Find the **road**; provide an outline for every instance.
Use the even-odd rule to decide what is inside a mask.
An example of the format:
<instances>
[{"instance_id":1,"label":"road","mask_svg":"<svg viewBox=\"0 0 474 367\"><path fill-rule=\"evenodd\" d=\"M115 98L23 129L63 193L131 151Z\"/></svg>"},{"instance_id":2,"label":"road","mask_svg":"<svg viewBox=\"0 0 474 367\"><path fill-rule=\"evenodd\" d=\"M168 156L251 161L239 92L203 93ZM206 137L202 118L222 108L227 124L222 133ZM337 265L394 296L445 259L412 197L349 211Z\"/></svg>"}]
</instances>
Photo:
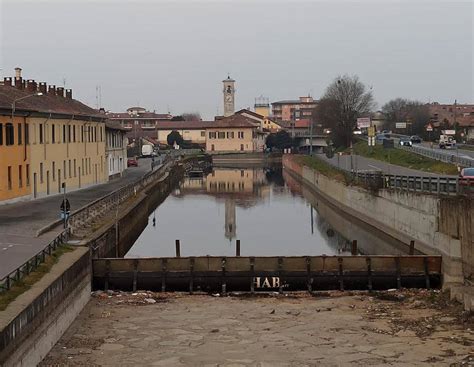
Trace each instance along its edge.
<instances>
[{"instance_id":1,"label":"road","mask_svg":"<svg viewBox=\"0 0 474 367\"><path fill-rule=\"evenodd\" d=\"M433 173L426 172L391 164L385 162L356 155L352 157L352 167L351 165L351 155L334 156L331 160L324 155L318 155L317 157L322 159L334 166L347 171L351 171L351 166L354 170L361 171L380 171L387 174L411 176L429 176L436 177L441 175ZM443 177L457 177L455 176L443 175Z\"/></svg>"},{"instance_id":2,"label":"road","mask_svg":"<svg viewBox=\"0 0 474 367\"><path fill-rule=\"evenodd\" d=\"M10 204L0 205L0 280L21 265L40 251L60 232L61 228L54 229L36 238L37 231L47 225L57 220L59 216L59 209L62 199L61 194L39 199ZM142 177L151 167L151 159L139 159L139 167L131 167L127 169L122 177L106 183L79 190L73 191L67 194L68 199L71 205L72 212L103 196L108 194Z\"/></svg>"}]
</instances>

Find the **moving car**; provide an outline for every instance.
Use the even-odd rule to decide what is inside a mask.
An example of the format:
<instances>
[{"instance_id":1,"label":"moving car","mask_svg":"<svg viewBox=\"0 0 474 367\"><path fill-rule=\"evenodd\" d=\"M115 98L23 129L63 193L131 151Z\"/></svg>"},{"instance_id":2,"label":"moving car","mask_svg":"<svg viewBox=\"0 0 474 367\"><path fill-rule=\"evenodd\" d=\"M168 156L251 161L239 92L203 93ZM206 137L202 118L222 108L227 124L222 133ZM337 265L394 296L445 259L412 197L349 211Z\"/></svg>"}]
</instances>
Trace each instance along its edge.
<instances>
[{"instance_id":1,"label":"moving car","mask_svg":"<svg viewBox=\"0 0 474 367\"><path fill-rule=\"evenodd\" d=\"M420 144L422 141L422 139L418 136L415 135L410 137L410 141L414 144Z\"/></svg>"},{"instance_id":2,"label":"moving car","mask_svg":"<svg viewBox=\"0 0 474 367\"><path fill-rule=\"evenodd\" d=\"M405 137L401 137L399 141L399 145L402 146L407 146L411 147L412 146L412 142L409 138Z\"/></svg>"},{"instance_id":3,"label":"moving car","mask_svg":"<svg viewBox=\"0 0 474 367\"><path fill-rule=\"evenodd\" d=\"M447 135L440 135L439 144L439 148L442 149L448 149L455 148L456 146L456 141L453 136Z\"/></svg>"},{"instance_id":4,"label":"moving car","mask_svg":"<svg viewBox=\"0 0 474 367\"><path fill-rule=\"evenodd\" d=\"M152 145L150 145L146 144L142 146L142 157L151 157L154 150Z\"/></svg>"},{"instance_id":5,"label":"moving car","mask_svg":"<svg viewBox=\"0 0 474 367\"><path fill-rule=\"evenodd\" d=\"M466 168L462 169L459 175L459 183L460 185L469 186L473 186L474 188L474 168L470 167L472 168Z\"/></svg>"},{"instance_id":6,"label":"moving car","mask_svg":"<svg viewBox=\"0 0 474 367\"><path fill-rule=\"evenodd\" d=\"M133 167L131 166L138 167L138 161L134 158L128 158L127 163L127 167Z\"/></svg>"}]
</instances>

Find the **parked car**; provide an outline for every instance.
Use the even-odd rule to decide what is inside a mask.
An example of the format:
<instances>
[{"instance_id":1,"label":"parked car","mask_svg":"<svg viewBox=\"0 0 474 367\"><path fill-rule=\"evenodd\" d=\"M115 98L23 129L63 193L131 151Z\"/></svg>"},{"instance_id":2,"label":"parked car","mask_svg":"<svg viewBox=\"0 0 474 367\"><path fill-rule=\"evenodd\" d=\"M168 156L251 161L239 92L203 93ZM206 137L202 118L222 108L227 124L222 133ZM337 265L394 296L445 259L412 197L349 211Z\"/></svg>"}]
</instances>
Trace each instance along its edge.
<instances>
[{"instance_id":1,"label":"parked car","mask_svg":"<svg viewBox=\"0 0 474 367\"><path fill-rule=\"evenodd\" d=\"M138 167L138 161L134 158L128 158L127 163L127 167L133 167L131 166Z\"/></svg>"},{"instance_id":2,"label":"parked car","mask_svg":"<svg viewBox=\"0 0 474 367\"><path fill-rule=\"evenodd\" d=\"M474 188L474 168L470 167L472 168L466 168L462 169L459 175L459 184L462 185L469 186L473 186Z\"/></svg>"},{"instance_id":3,"label":"parked car","mask_svg":"<svg viewBox=\"0 0 474 367\"><path fill-rule=\"evenodd\" d=\"M400 146L407 146L411 147L412 146L412 142L409 138L405 137L401 137L403 138L400 138L399 143Z\"/></svg>"},{"instance_id":4,"label":"parked car","mask_svg":"<svg viewBox=\"0 0 474 367\"><path fill-rule=\"evenodd\" d=\"M412 144L420 144L422 141L422 139L418 136L415 135L410 137L410 142L411 140Z\"/></svg>"}]
</instances>

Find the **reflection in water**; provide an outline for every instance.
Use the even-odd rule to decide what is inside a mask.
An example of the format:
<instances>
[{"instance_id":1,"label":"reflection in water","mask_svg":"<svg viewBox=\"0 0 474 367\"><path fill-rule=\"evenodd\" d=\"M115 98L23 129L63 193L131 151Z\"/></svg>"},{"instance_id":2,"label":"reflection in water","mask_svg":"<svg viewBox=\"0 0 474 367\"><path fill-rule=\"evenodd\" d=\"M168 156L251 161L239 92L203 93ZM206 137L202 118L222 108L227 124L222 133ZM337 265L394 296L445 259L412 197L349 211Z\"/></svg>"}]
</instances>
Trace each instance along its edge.
<instances>
[{"instance_id":1,"label":"reflection in water","mask_svg":"<svg viewBox=\"0 0 474 367\"><path fill-rule=\"evenodd\" d=\"M347 240L334 225L329 223L320 212L321 204L305 191L298 182L288 175L283 176L280 168L246 168L242 169L214 168L210 174L201 178L186 178L156 210L149 218L150 222L128 253L126 257L167 256L174 256L174 243L176 239L181 239L181 256L235 256L235 239L241 240L241 256L281 256L346 254L350 252L350 246ZM351 233L343 233L352 239Z\"/></svg>"}]
</instances>

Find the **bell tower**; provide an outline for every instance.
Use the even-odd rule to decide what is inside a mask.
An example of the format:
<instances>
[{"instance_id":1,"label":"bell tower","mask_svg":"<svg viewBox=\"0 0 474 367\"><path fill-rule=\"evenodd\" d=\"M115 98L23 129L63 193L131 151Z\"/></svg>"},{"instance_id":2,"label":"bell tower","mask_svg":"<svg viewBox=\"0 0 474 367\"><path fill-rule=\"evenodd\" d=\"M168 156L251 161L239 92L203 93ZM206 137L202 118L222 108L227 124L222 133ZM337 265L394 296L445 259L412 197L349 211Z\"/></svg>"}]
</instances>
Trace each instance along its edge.
<instances>
[{"instance_id":1,"label":"bell tower","mask_svg":"<svg viewBox=\"0 0 474 367\"><path fill-rule=\"evenodd\" d=\"M235 81L228 76L227 79L223 80L223 84L224 86L223 90L224 104L224 117L230 116L230 115L234 114L235 110L235 86L234 88Z\"/></svg>"}]
</instances>

